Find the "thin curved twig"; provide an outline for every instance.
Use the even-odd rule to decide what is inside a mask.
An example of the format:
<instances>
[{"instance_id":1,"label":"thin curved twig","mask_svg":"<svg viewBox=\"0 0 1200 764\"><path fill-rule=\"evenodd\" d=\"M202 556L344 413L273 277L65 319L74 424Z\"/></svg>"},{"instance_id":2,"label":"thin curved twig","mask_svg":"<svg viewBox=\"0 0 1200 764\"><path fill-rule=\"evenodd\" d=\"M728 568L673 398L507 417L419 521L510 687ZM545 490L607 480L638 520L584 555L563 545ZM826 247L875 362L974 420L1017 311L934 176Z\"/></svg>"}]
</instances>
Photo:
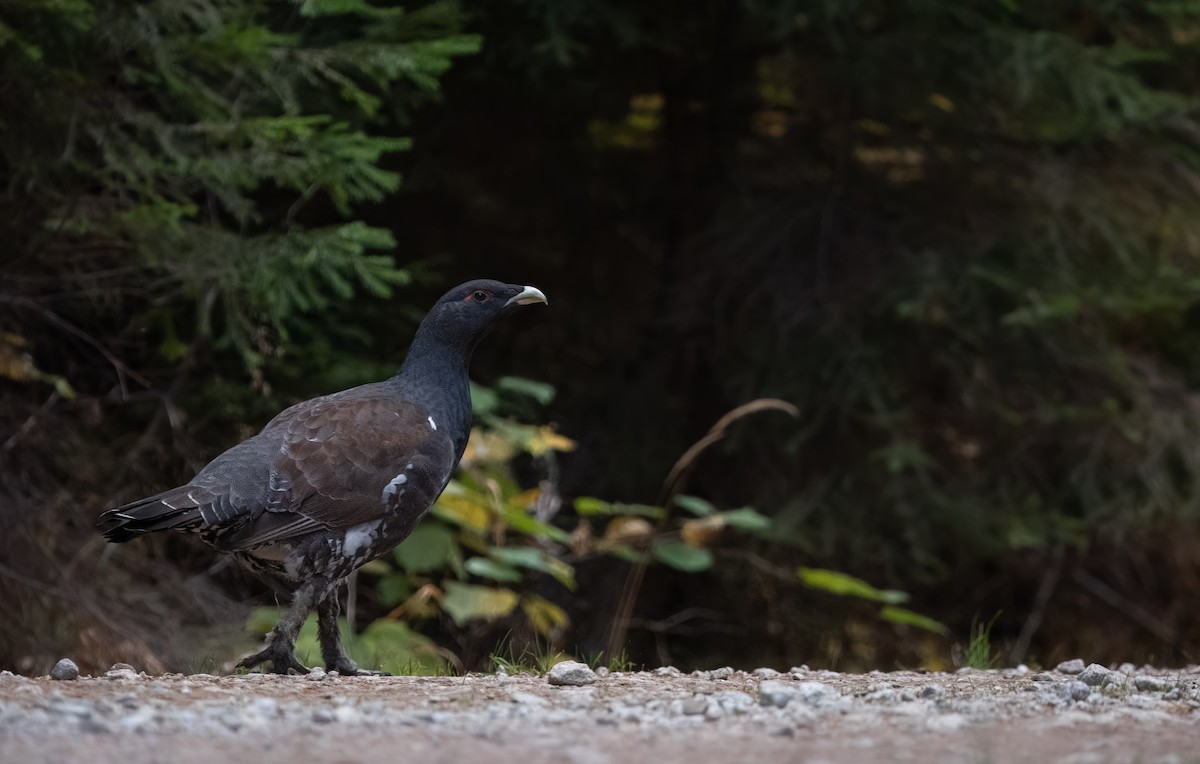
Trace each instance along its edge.
<instances>
[{"instance_id":1,"label":"thin curved twig","mask_svg":"<svg viewBox=\"0 0 1200 764\"><path fill-rule=\"evenodd\" d=\"M687 478L704 451L724 438L729 427L738 420L751 414L771 410L783 411L794 417L799 417L799 409L789 402L772 398L755 399L733 409L721 417L704 436L686 450L673 466L664 481L659 504L665 508L658 524L658 531L663 530L669 519L671 503L682 490ZM627 576L613 621L609 639L608 650L610 655L618 654L624 643L649 562L648 556L644 556L634 563Z\"/></svg>"}]
</instances>

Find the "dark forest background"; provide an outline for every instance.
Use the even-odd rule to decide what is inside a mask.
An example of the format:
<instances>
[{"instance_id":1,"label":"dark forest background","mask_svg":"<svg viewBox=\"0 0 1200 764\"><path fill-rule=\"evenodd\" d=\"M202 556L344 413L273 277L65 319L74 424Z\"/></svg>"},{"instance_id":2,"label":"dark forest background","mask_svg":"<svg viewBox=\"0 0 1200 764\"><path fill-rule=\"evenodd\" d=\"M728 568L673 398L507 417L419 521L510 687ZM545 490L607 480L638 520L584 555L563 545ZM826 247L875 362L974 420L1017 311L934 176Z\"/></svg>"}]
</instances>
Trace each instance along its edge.
<instances>
[{"instance_id":1,"label":"dark forest background","mask_svg":"<svg viewBox=\"0 0 1200 764\"><path fill-rule=\"evenodd\" d=\"M361 0L8 0L0 11L0 667L41 673L64 654L95 670L121 659L151 670L218 669L253 644L257 609L275 601L262 585L182 535L107 547L92 527L102 509L177 484L289 403L391 374L425 309L449 286L480 275L540 286L551 306L514 317L482 345L473 365L480 430L453 493L411 542L356 577L351 618L362 642L425 670L474 669L557 651L634 665L887 667L1061 661L1200 663L1200 110L1200 2L1136 0L697 0L508 0L391 4ZM688 452L723 415L760 398L780 401L730 418L718 443Z\"/></svg>"}]
</instances>

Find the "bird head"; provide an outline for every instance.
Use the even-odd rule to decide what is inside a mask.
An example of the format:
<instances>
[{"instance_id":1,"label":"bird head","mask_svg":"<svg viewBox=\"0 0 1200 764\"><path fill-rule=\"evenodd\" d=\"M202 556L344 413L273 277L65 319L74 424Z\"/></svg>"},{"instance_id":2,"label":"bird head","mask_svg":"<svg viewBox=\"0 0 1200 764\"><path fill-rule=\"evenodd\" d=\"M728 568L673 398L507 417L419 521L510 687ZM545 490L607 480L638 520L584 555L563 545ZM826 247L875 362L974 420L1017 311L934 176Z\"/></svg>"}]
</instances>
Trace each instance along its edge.
<instances>
[{"instance_id":1,"label":"bird head","mask_svg":"<svg viewBox=\"0 0 1200 764\"><path fill-rule=\"evenodd\" d=\"M509 284L494 280L482 279L467 282L453 288L440 298L422 323L421 333L429 329L440 341L471 348L492 329L497 321L522 306L539 303L548 304L545 295L535 287L523 285Z\"/></svg>"}]
</instances>

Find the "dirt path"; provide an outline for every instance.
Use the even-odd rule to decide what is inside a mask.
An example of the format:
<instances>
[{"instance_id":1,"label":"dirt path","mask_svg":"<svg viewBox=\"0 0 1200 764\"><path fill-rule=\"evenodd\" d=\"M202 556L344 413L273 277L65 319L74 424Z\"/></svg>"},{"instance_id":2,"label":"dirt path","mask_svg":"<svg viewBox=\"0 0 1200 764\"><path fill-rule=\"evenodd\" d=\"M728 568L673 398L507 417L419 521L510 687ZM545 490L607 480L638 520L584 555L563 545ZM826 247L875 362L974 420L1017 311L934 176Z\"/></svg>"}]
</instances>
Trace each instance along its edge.
<instances>
[{"instance_id":1,"label":"dirt path","mask_svg":"<svg viewBox=\"0 0 1200 764\"><path fill-rule=\"evenodd\" d=\"M61 681L0 673L0 762L186 763L215 761L454 762L595 764L678 761L883 762L1058 762L1080 764L1107 762L1200 762L1200 669L1111 672L1096 666L1082 672L965 671L950 675L901 672L854 675L799 670L783 673L720 670L684 676L670 671L608 674L585 686L552 686L546 678L530 676L398 677L147 676L120 669L101 677Z\"/></svg>"}]
</instances>

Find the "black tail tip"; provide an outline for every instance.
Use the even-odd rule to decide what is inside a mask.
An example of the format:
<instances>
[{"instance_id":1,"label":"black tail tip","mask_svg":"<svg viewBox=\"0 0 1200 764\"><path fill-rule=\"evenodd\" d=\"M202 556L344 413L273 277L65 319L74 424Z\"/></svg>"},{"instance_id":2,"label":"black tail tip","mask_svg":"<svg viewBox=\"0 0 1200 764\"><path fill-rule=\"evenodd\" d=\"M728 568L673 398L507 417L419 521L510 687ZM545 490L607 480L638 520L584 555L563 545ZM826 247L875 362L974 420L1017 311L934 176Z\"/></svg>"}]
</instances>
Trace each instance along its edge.
<instances>
[{"instance_id":1,"label":"black tail tip","mask_svg":"<svg viewBox=\"0 0 1200 764\"><path fill-rule=\"evenodd\" d=\"M131 540L141 533L129 528L127 524L131 519L126 516L121 515L114 510L111 510L102 514L95 525L108 542L123 543Z\"/></svg>"}]
</instances>

